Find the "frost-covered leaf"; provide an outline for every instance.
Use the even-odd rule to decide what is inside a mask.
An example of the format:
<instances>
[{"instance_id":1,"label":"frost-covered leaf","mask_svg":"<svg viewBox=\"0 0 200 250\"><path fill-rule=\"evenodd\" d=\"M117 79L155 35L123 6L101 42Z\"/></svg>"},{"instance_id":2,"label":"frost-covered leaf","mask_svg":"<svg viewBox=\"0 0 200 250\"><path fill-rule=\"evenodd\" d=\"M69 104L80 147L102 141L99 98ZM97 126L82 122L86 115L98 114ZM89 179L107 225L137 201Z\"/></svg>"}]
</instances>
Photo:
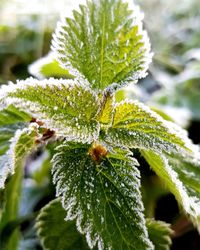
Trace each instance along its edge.
<instances>
[{"instance_id":1,"label":"frost-covered leaf","mask_svg":"<svg viewBox=\"0 0 200 250\"><path fill-rule=\"evenodd\" d=\"M103 149L103 144L101 147L89 149L81 145L61 145L53 159L53 180L56 185L57 195L62 197L62 204L66 211L66 219L71 220L76 219L77 228L81 233L86 235L87 241L90 247L98 245L99 249L154 249L150 241L149 241L144 219L140 190L140 175L138 169L134 166L138 163L121 149L116 153L112 152L102 155ZM98 154L102 156L98 158Z\"/></svg>"},{"instance_id":2,"label":"frost-covered leaf","mask_svg":"<svg viewBox=\"0 0 200 250\"><path fill-rule=\"evenodd\" d=\"M58 62L55 58L54 54L51 51L51 53L40 59L39 59L30 65L29 65L28 69L30 74L39 79L50 78L48 77L63 78L72 78L72 77L66 69L62 68Z\"/></svg>"},{"instance_id":3,"label":"frost-covered leaf","mask_svg":"<svg viewBox=\"0 0 200 250\"><path fill-rule=\"evenodd\" d=\"M83 236L77 231L75 223L72 221L65 221L66 212L63 208L59 199L57 199L52 201L41 210L37 219L36 225L37 233L42 243L43 249L47 250L88 250L90 249L87 244Z\"/></svg>"},{"instance_id":4,"label":"frost-covered leaf","mask_svg":"<svg viewBox=\"0 0 200 250\"><path fill-rule=\"evenodd\" d=\"M24 128L22 131L18 130L15 135L13 139L11 141L11 147L10 147L12 151L11 154L11 156L15 166L14 169L19 166L23 163L24 159L37 145L36 139L38 135L37 126L38 125L32 124L27 128Z\"/></svg>"},{"instance_id":5,"label":"frost-covered leaf","mask_svg":"<svg viewBox=\"0 0 200 250\"><path fill-rule=\"evenodd\" d=\"M4 155L0 156L0 188L4 188L4 186L5 182L9 175L13 175L15 173L15 169L20 165L21 165L24 158L32 149L35 144L36 135L37 135L36 129L33 125L29 128L25 128L22 130L17 130L15 133L14 137L11 138L9 142L10 142L9 148L8 149L5 153Z\"/></svg>"},{"instance_id":6,"label":"frost-covered leaf","mask_svg":"<svg viewBox=\"0 0 200 250\"><path fill-rule=\"evenodd\" d=\"M44 124L44 126L51 130L55 131L57 136L63 136L67 139L73 141L91 142L97 138L99 130L99 124L93 119L98 110L98 102L97 97L94 92L91 91L86 81L80 82L77 80L67 80L59 79L61 80L50 79L41 81L31 78L24 81L20 81L16 84L10 83L10 85L4 85L0 91L0 106L3 108L10 104L11 104L25 111Z\"/></svg>"},{"instance_id":7,"label":"frost-covered leaf","mask_svg":"<svg viewBox=\"0 0 200 250\"><path fill-rule=\"evenodd\" d=\"M16 130L22 127L22 124L31 120L30 116L25 113L26 112L21 111L14 107L14 106L11 105L5 109L0 111L0 155L4 154L8 148L10 144L10 142L9 141L11 137L13 137ZM0 161L1 163L1 159Z\"/></svg>"},{"instance_id":8,"label":"frost-covered leaf","mask_svg":"<svg viewBox=\"0 0 200 250\"><path fill-rule=\"evenodd\" d=\"M119 103L115 105L114 115L113 122L111 126L105 133L103 137L107 142L113 143L119 146L126 146L130 148L136 148L151 149L157 152L167 152L186 151L186 147L190 149L191 143L187 138L184 131L179 129L176 125L163 119L158 115L143 104L136 101L127 100Z\"/></svg>"},{"instance_id":9,"label":"frost-covered leaf","mask_svg":"<svg viewBox=\"0 0 200 250\"><path fill-rule=\"evenodd\" d=\"M9 106L8 108L1 111L0 114L0 188L4 188L4 183L9 174L12 172L9 166L8 165L9 159L9 148L11 143L11 139L15 134L16 131L24 127L23 123L30 121L30 116L29 116L25 113L19 110L12 106Z\"/></svg>"},{"instance_id":10,"label":"frost-covered leaf","mask_svg":"<svg viewBox=\"0 0 200 250\"><path fill-rule=\"evenodd\" d=\"M0 231L0 244L2 247L2 249L12 250L16 250L17 248L19 237L18 233L18 229L12 230L10 232L10 237L8 237L7 227L9 222L16 220L18 216L21 188L24 170L23 167L26 157L36 145L35 140L37 133L37 128L34 124L29 127L22 130L17 130L14 137L11 142L11 146L7 152L8 156L8 160L4 166L5 171L1 172L2 176L0 176L0 188L4 187L4 182L8 175L12 175L6 186L4 195L5 201L4 209L1 216Z\"/></svg>"},{"instance_id":11,"label":"frost-covered leaf","mask_svg":"<svg viewBox=\"0 0 200 250\"><path fill-rule=\"evenodd\" d=\"M148 229L149 237L153 244L154 244L155 250L170 250L170 246L172 242L171 238L170 237L173 233L172 228L171 230L170 225L164 222L160 221L156 221L153 219L147 219L146 224Z\"/></svg>"},{"instance_id":12,"label":"frost-covered leaf","mask_svg":"<svg viewBox=\"0 0 200 250\"><path fill-rule=\"evenodd\" d=\"M135 81L145 76L151 57L149 39L142 27L142 18L137 6L135 6L130 1L112 0L94 0L92 1L86 1L86 5L80 5L79 11L73 11L73 18L66 17L60 22L53 37L52 46L57 55L60 62L63 67L69 69L73 75L79 75L79 72L86 77L91 84L93 88L103 89L113 83L124 84L129 81Z\"/></svg>"},{"instance_id":13,"label":"frost-covered leaf","mask_svg":"<svg viewBox=\"0 0 200 250\"><path fill-rule=\"evenodd\" d=\"M143 149L142 153L146 160L159 177L163 180L165 184L174 195L184 211L191 219L200 232L200 170L200 154L198 159L180 158L175 155L159 155L152 151L144 151Z\"/></svg>"}]
</instances>

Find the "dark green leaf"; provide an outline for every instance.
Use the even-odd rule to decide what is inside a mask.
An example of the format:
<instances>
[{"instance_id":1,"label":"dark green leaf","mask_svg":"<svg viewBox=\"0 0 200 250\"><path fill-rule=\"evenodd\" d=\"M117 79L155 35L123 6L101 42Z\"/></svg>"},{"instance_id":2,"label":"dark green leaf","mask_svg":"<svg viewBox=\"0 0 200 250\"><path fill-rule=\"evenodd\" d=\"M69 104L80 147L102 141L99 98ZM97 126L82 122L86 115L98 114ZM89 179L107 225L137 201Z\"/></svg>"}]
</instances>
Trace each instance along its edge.
<instances>
[{"instance_id":1,"label":"dark green leaf","mask_svg":"<svg viewBox=\"0 0 200 250\"><path fill-rule=\"evenodd\" d=\"M98 244L99 249L153 249L151 242L149 241L144 219L140 190L140 175L138 170L135 166L138 162L129 156L126 151L121 149L117 152L111 152L103 156L98 158L98 154L103 153L104 146L97 144L96 149L92 147L89 149L80 145L63 145L58 147L58 151L53 160L53 178L57 191L57 195L62 197L62 204L66 211L66 220L76 219L76 223L79 231L86 236L87 242L91 248Z\"/></svg>"},{"instance_id":2,"label":"dark green leaf","mask_svg":"<svg viewBox=\"0 0 200 250\"><path fill-rule=\"evenodd\" d=\"M60 200L57 199L52 201L42 209L37 219L36 226L38 235L41 241L42 245L45 250L88 250L90 249L87 244L83 236L77 231L75 223L72 221L65 221L66 211L62 208Z\"/></svg>"}]
</instances>

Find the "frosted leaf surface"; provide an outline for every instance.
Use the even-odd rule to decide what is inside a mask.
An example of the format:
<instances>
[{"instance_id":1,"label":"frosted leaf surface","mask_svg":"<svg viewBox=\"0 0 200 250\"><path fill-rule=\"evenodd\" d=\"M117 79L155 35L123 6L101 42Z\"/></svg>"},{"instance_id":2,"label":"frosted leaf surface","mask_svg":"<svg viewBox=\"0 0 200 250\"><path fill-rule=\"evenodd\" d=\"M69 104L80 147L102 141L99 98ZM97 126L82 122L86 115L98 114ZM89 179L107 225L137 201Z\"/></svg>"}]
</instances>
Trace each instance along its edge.
<instances>
[{"instance_id":1,"label":"frosted leaf surface","mask_svg":"<svg viewBox=\"0 0 200 250\"><path fill-rule=\"evenodd\" d=\"M99 249L154 249L148 238L143 212L143 207L141 199L141 195L139 190L140 184L140 177L138 169L134 166L135 162L130 156L117 155L113 152L109 154L98 162L95 162L88 153L88 148L82 146L62 145L57 149L58 151L52 160L53 164L53 180L56 185L57 195L62 197L62 204L66 212L66 220L76 220L76 224L79 231L86 236L87 242L91 248L97 244Z\"/></svg>"},{"instance_id":2,"label":"frosted leaf surface","mask_svg":"<svg viewBox=\"0 0 200 250\"><path fill-rule=\"evenodd\" d=\"M163 119L158 115L143 104L136 101L129 101L127 100L115 105L113 122L110 128L106 132L103 137L105 141L115 144L119 146L126 146L130 148L136 148L151 149L157 152L175 152L179 151L182 153L191 150L192 144L187 137L184 131L178 128L177 126L170 122L168 122Z\"/></svg>"},{"instance_id":3,"label":"frosted leaf surface","mask_svg":"<svg viewBox=\"0 0 200 250\"><path fill-rule=\"evenodd\" d=\"M61 79L59 80L51 79L41 81L31 78L24 81L18 81L17 84L10 83L10 85L6 85L1 88L0 99L0 105L2 109L11 104L25 111L33 117L44 123L44 126L56 132L57 136L63 136L68 140L73 141L90 142L98 137L99 127L97 122L93 119L98 109L98 100L96 94L90 90L86 81L79 82L78 80L65 80Z\"/></svg>"},{"instance_id":4,"label":"frosted leaf surface","mask_svg":"<svg viewBox=\"0 0 200 250\"><path fill-rule=\"evenodd\" d=\"M95 0L91 1L86 1L86 5L80 5L79 10L73 11L73 18L65 17L58 23L56 31L53 37L52 47L62 66L70 71L74 76L80 73L87 78L93 88L103 89L112 83L116 83L120 86L125 84L129 81L136 81L145 76L152 56L150 52L150 44L147 34L142 27L142 16L139 11L137 6L130 4L126 1L116 0Z\"/></svg>"},{"instance_id":5,"label":"frosted leaf surface","mask_svg":"<svg viewBox=\"0 0 200 250\"><path fill-rule=\"evenodd\" d=\"M36 223L37 233L41 241L44 250L76 250L74 249L81 250L88 250L90 249L87 244L83 236L77 231L76 227L75 222L71 221L65 221L66 212L63 208L59 199L57 199L52 201L41 210L37 219Z\"/></svg>"},{"instance_id":6,"label":"frosted leaf surface","mask_svg":"<svg viewBox=\"0 0 200 250\"><path fill-rule=\"evenodd\" d=\"M14 174L17 167L21 167L23 163L25 157L30 153L32 149L36 146L35 141L37 133L37 129L38 128L33 125L32 124L29 128L25 128L22 130L17 130L14 135L15 136L10 139L10 145L8 149L4 154L4 155L0 156L0 188L4 188L5 182L8 177L9 176Z\"/></svg>"},{"instance_id":7,"label":"frosted leaf surface","mask_svg":"<svg viewBox=\"0 0 200 250\"><path fill-rule=\"evenodd\" d=\"M172 228L171 230L170 225L164 222L160 221L156 221L153 219L148 219L147 218L146 223L148 230L150 239L153 243L155 247L155 250L170 250L170 248L172 241L170 237L173 233Z\"/></svg>"},{"instance_id":8,"label":"frosted leaf surface","mask_svg":"<svg viewBox=\"0 0 200 250\"><path fill-rule=\"evenodd\" d=\"M198 159L180 158L175 155L168 156L163 155L159 155L152 151L144 151L143 149L142 153L146 160L159 177L164 181L166 185L174 195L184 211L190 217L194 224L200 232L200 170L200 158Z\"/></svg>"}]
</instances>

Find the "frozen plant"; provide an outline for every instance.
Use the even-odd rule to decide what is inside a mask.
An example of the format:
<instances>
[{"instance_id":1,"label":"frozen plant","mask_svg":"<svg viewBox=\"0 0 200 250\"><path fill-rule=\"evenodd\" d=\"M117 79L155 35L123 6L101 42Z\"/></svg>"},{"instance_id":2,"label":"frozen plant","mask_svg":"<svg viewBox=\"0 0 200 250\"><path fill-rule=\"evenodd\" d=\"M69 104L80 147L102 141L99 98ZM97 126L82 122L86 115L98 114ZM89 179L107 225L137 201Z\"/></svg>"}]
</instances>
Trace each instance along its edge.
<instances>
[{"instance_id":1,"label":"frozen plant","mask_svg":"<svg viewBox=\"0 0 200 250\"><path fill-rule=\"evenodd\" d=\"M60 250L75 249L110 249L119 250L134 249L138 250L153 249L169 249L171 229L167 223L145 218L141 193L140 168L137 158L138 152L142 155L151 167L175 196L182 209L200 231L200 157L199 148L193 144L187 137L187 133L176 125L162 118L143 104L134 100L124 100L117 103L115 97L116 90L128 84L134 84L141 78L145 77L152 56L148 37L142 26L142 16L137 6L124 0L88 0L84 5L80 5L78 10L74 10L72 17L65 17L59 22L53 37L52 48L61 66L73 75L73 79L58 79L38 80L32 78L3 86L0 91L0 139L1 147L0 170L0 188L13 190L12 197L7 197L8 201L3 211L0 227L1 233L9 222L17 217L17 210L19 201L14 194L20 195L20 188L23 175L23 169L24 161L31 152L41 145L48 149L51 144L52 181L56 188L56 198L43 208L37 218L36 226L38 235L44 249ZM11 250L17 249L17 234L8 243ZM9 206L15 205L15 211L10 213Z\"/></svg>"}]
</instances>

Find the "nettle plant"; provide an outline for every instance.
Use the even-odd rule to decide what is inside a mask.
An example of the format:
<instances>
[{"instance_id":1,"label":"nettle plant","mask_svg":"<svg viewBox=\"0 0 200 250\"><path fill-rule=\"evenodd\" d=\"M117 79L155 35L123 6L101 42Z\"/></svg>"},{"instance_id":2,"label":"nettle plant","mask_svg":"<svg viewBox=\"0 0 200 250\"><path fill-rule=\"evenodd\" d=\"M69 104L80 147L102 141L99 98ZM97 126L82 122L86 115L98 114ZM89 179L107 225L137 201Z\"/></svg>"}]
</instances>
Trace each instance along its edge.
<instances>
[{"instance_id":1,"label":"nettle plant","mask_svg":"<svg viewBox=\"0 0 200 250\"><path fill-rule=\"evenodd\" d=\"M0 188L7 194L1 218L0 231L5 233L5 229L8 223L17 218L21 185L23 177L23 166L28 155L42 145L51 155L53 185L55 185L57 198L45 206L37 216L36 225L37 233L44 249L117 249L169 249L171 242L170 236L172 232L169 225L163 222L145 218L141 192L140 167L136 156L141 155L174 195L180 205L180 209L189 217L197 229L200 230L200 155L198 147L187 138L187 132L171 122L165 120L143 104L135 100L124 100L116 103L115 96L117 90L126 85L135 83L141 78L145 77L152 56L148 37L142 26L142 19L137 7L130 3L120 0L91 0L80 6L78 11L73 11L73 17L64 19L59 23L53 36L52 47L61 66L73 75L73 79L58 79L38 80L32 78L2 86L0 92L0 105L1 109L0 118ZM12 238L7 249L15 249L20 234L15 232L10 237Z\"/></svg>"}]
</instances>

